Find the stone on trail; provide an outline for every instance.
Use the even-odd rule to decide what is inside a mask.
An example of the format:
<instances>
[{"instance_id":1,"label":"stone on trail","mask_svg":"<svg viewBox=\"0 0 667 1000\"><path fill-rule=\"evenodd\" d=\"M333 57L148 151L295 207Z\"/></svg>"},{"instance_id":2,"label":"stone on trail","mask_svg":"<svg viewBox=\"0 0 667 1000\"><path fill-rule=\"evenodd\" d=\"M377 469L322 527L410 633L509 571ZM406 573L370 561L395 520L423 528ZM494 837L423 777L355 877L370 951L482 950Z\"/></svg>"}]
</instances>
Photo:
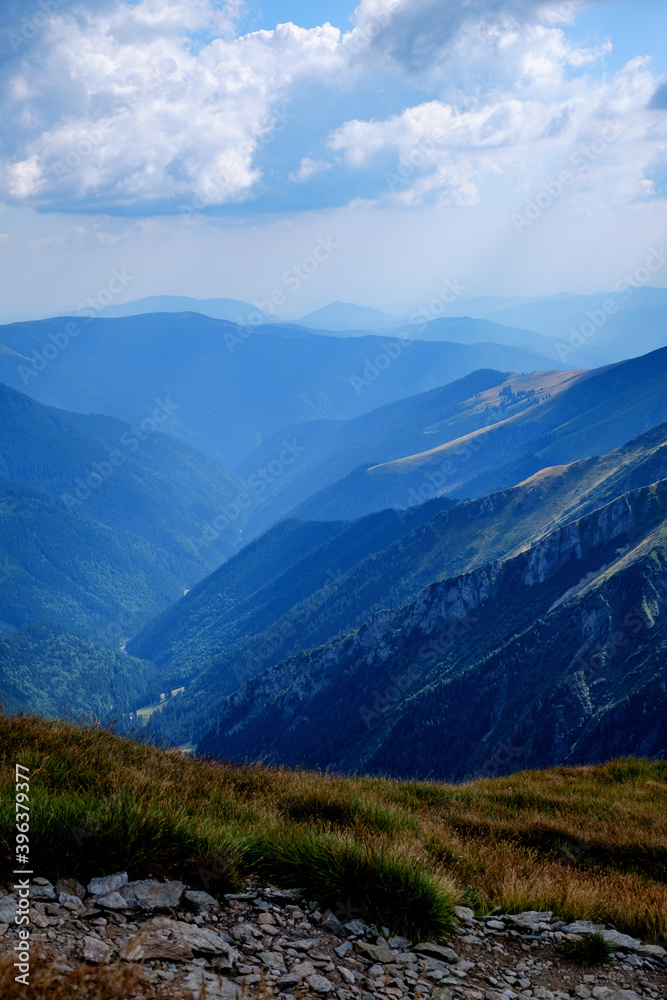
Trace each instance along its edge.
<instances>
[{"instance_id":1,"label":"stone on trail","mask_svg":"<svg viewBox=\"0 0 667 1000\"><path fill-rule=\"evenodd\" d=\"M114 891L104 896L95 899L95 905L110 910L123 910L128 909L128 904L123 896Z\"/></svg>"},{"instance_id":2,"label":"stone on trail","mask_svg":"<svg viewBox=\"0 0 667 1000\"><path fill-rule=\"evenodd\" d=\"M218 914L221 909L220 905L214 897L207 893L202 891L189 890L184 893L183 898L184 902L189 910L199 915L213 913Z\"/></svg>"},{"instance_id":3,"label":"stone on trail","mask_svg":"<svg viewBox=\"0 0 667 1000\"><path fill-rule=\"evenodd\" d=\"M94 878L88 883L87 889L88 893L94 896L104 896L116 891L128 883L128 876L126 872L118 872L112 875Z\"/></svg>"},{"instance_id":4,"label":"stone on trail","mask_svg":"<svg viewBox=\"0 0 667 1000\"><path fill-rule=\"evenodd\" d=\"M113 946L106 944L98 938L86 935L83 939L83 950L82 948L83 957L88 961L99 964L103 964L107 963L113 950Z\"/></svg>"},{"instance_id":5,"label":"stone on trail","mask_svg":"<svg viewBox=\"0 0 667 1000\"><path fill-rule=\"evenodd\" d=\"M334 989L333 985L326 977L316 974L308 977L307 981L310 988L315 992L321 995L325 995L329 993Z\"/></svg>"},{"instance_id":6,"label":"stone on trail","mask_svg":"<svg viewBox=\"0 0 667 1000\"><path fill-rule=\"evenodd\" d=\"M459 961L459 957L455 951L449 947L439 945L432 942L424 942L414 946L413 951L445 962L452 963Z\"/></svg>"},{"instance_id":7,"label":"stone on trail","mask_svg":"<svg viewBox=\"0 0 667 1000\"><path fill-rule=\"evenodd\" d=\"M126 902L126 907L130 909L157 910L177 909L187 888L183 883L175 881L162 883L152 880L141 880L130 882L120 888L120 894Z\"/></svg>"}]
</instances>

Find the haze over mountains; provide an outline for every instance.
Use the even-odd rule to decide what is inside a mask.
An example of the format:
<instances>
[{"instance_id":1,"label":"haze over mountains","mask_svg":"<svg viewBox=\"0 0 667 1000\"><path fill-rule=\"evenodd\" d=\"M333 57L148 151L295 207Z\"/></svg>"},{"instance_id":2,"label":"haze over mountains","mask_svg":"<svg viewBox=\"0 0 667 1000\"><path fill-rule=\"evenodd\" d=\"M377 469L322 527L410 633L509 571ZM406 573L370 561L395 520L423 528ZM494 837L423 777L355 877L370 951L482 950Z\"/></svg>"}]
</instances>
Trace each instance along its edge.
<instances>
[{"instance_id":1,"label":"haze over mountains","mask_svg":"<svg viewBox=\"0 0 667 1000\"><path fill-rule=\"evenodd\" d=\"M511 304L512 324L499 322L498 301L475 304L496 317L441 317L382 330L383 314L338 302L306 318L313 327L291 323L239 324L224 317L248 305L234 300L210 300L217 318L189 310L200 303L169 296L146 300L132 316L55 319L15 324L0 328L0 613L0 678L7 703L53 714L90 710L131 727L144 707L148 730L162 739L231 758L268 756L280 762L460 779L493 761L500 741L519 749L502 767L594 760L618 753L664 754L667 740L660 714L667 705L661 672L667 464L667 356L660 289L640 289L633 307L608 318L640 325L661 349L619 362L593 338L561 361L555 332L522 328L522 315L574 315L574 297ZM628 635L627 663L607 645L624 627ZM537 717L545 719L542 735L531 735Z\"/></svg>"},{"instance_id":2,"label":"haze over mountains","mask_svg":"<svg viewBox=\"0 0 667 1000\"><path fill-rule=\"evenodd\" d=\"M0 327L0 381L43 403L83 413L102 413L129 421L140 421L148 415L154 398L167 394L178 407L174 432L231 467L274 432L295 423L317 419L349 419L380 405L448 383L479 368L526 371L565 366L533 350L496 344L425 343L411 338L339 338L307 333L303 328L263 327L256 331L191 313L173 313L113 319L51 320Z\"/></svg>"}]
</instances>

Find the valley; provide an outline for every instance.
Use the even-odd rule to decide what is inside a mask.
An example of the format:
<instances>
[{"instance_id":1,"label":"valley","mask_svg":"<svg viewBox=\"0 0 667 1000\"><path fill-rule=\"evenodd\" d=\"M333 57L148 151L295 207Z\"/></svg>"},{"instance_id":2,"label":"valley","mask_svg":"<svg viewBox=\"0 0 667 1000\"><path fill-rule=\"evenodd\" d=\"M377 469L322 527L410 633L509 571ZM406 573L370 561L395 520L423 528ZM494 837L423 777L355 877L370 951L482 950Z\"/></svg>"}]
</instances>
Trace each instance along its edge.
<instances>
[{"instance_id":1,"label":"valley","mask_svg":"<svg viewBox=\"0 0 667 1000\"><path fill-rule=\"evenodd\" d=\"M0 26L0 1000L667 1000L667 250L663 242L667 209L667 6L616 0L130 0L1 0Z\"/></svg>"}]
</instances>

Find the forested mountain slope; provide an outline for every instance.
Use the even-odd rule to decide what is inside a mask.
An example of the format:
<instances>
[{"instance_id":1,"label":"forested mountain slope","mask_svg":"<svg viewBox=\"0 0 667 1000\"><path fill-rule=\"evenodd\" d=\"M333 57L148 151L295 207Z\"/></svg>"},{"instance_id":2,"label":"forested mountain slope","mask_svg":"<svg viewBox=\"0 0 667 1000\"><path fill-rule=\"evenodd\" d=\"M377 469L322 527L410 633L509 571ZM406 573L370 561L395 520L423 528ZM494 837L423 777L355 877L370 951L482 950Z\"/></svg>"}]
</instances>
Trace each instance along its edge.
<instances>
[{"instance_id":1,"label":"forested mountain slope","mask_svg":"<svg viewBox=\"0 0 667 1000\"><path fill-rule=\"evenodd\" d=\"M218 727L202 741L200 750L237 758L262 754L276 761L349 770L359 769L459 779L487 769L513 771L527 761L580 763L621 752L663 755L667 748L667 684L661 666L666 648L667 558L667 479L632 492L552 533L515 558L493 561L467 574L432 585L406 608L376 613L356 632L263 673L227 700Z\"/></svg>"}]
</instances>

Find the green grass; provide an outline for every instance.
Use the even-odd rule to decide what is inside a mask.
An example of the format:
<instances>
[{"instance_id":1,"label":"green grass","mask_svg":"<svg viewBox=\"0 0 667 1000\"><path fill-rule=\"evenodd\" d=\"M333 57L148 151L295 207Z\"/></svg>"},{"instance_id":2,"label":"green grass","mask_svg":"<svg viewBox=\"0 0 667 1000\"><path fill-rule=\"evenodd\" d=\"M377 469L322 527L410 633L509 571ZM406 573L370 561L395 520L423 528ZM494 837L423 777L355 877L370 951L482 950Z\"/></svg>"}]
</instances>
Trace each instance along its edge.
<instances>
[{"instance_id":1,"label":"green grass","mask_svg":"<svg viewBox=\"0 0 667 1000\"><path fill-rule=\"evenodd\" d=\"M380 925L389 925L397 933L409 935L417 940L444 935L452 926L454 899L438 883L434 875L400 857L393 857L364 843L343 841L334 836L319 836L310 831L284 831L277 834L256 837L249 843L244 856L251 869L279 884L302 886L310 896L335 912L347 906L368 921Z\"/></svg>"},{"instance_id":2,"label":"green grass","mask_svg":"<svg viewBox=\"0 0 667 1000\"><path fill-rule=\"evenodd\" d=\"M564 941L561 946L562 953L570 960L581 966L587 967L602 966L611 962L615 951L614 947L598 933L584 935L578 942Z\"/></svg>"},{"instance_id":3,"label":"green grass","mask_svg":"<svg viewBox=\"0 0 667 1000\"><path fill-rule=\"evenodd\" d=\"M298 888L345 920L355 915L413 939L441 938L451 929L454 904L471 905L477 914L494 911L553 910L562 920L588 919L612 924L620 930L652 941L667 933L667 888L663 875L667 846L667 763L625 760L597 767L562 768L470 782L465 786L334 775L200 760L116 736L105 730L49 721L0 715L0 880L9 882L14 865L14 764L18 762L30 768L31 859L36 873L49 877L75 876L85 883L90 877L126 869L131 878L174 877L218 895L239 889L251 874L280 886Z\"/></svg>"}]
</instances>

